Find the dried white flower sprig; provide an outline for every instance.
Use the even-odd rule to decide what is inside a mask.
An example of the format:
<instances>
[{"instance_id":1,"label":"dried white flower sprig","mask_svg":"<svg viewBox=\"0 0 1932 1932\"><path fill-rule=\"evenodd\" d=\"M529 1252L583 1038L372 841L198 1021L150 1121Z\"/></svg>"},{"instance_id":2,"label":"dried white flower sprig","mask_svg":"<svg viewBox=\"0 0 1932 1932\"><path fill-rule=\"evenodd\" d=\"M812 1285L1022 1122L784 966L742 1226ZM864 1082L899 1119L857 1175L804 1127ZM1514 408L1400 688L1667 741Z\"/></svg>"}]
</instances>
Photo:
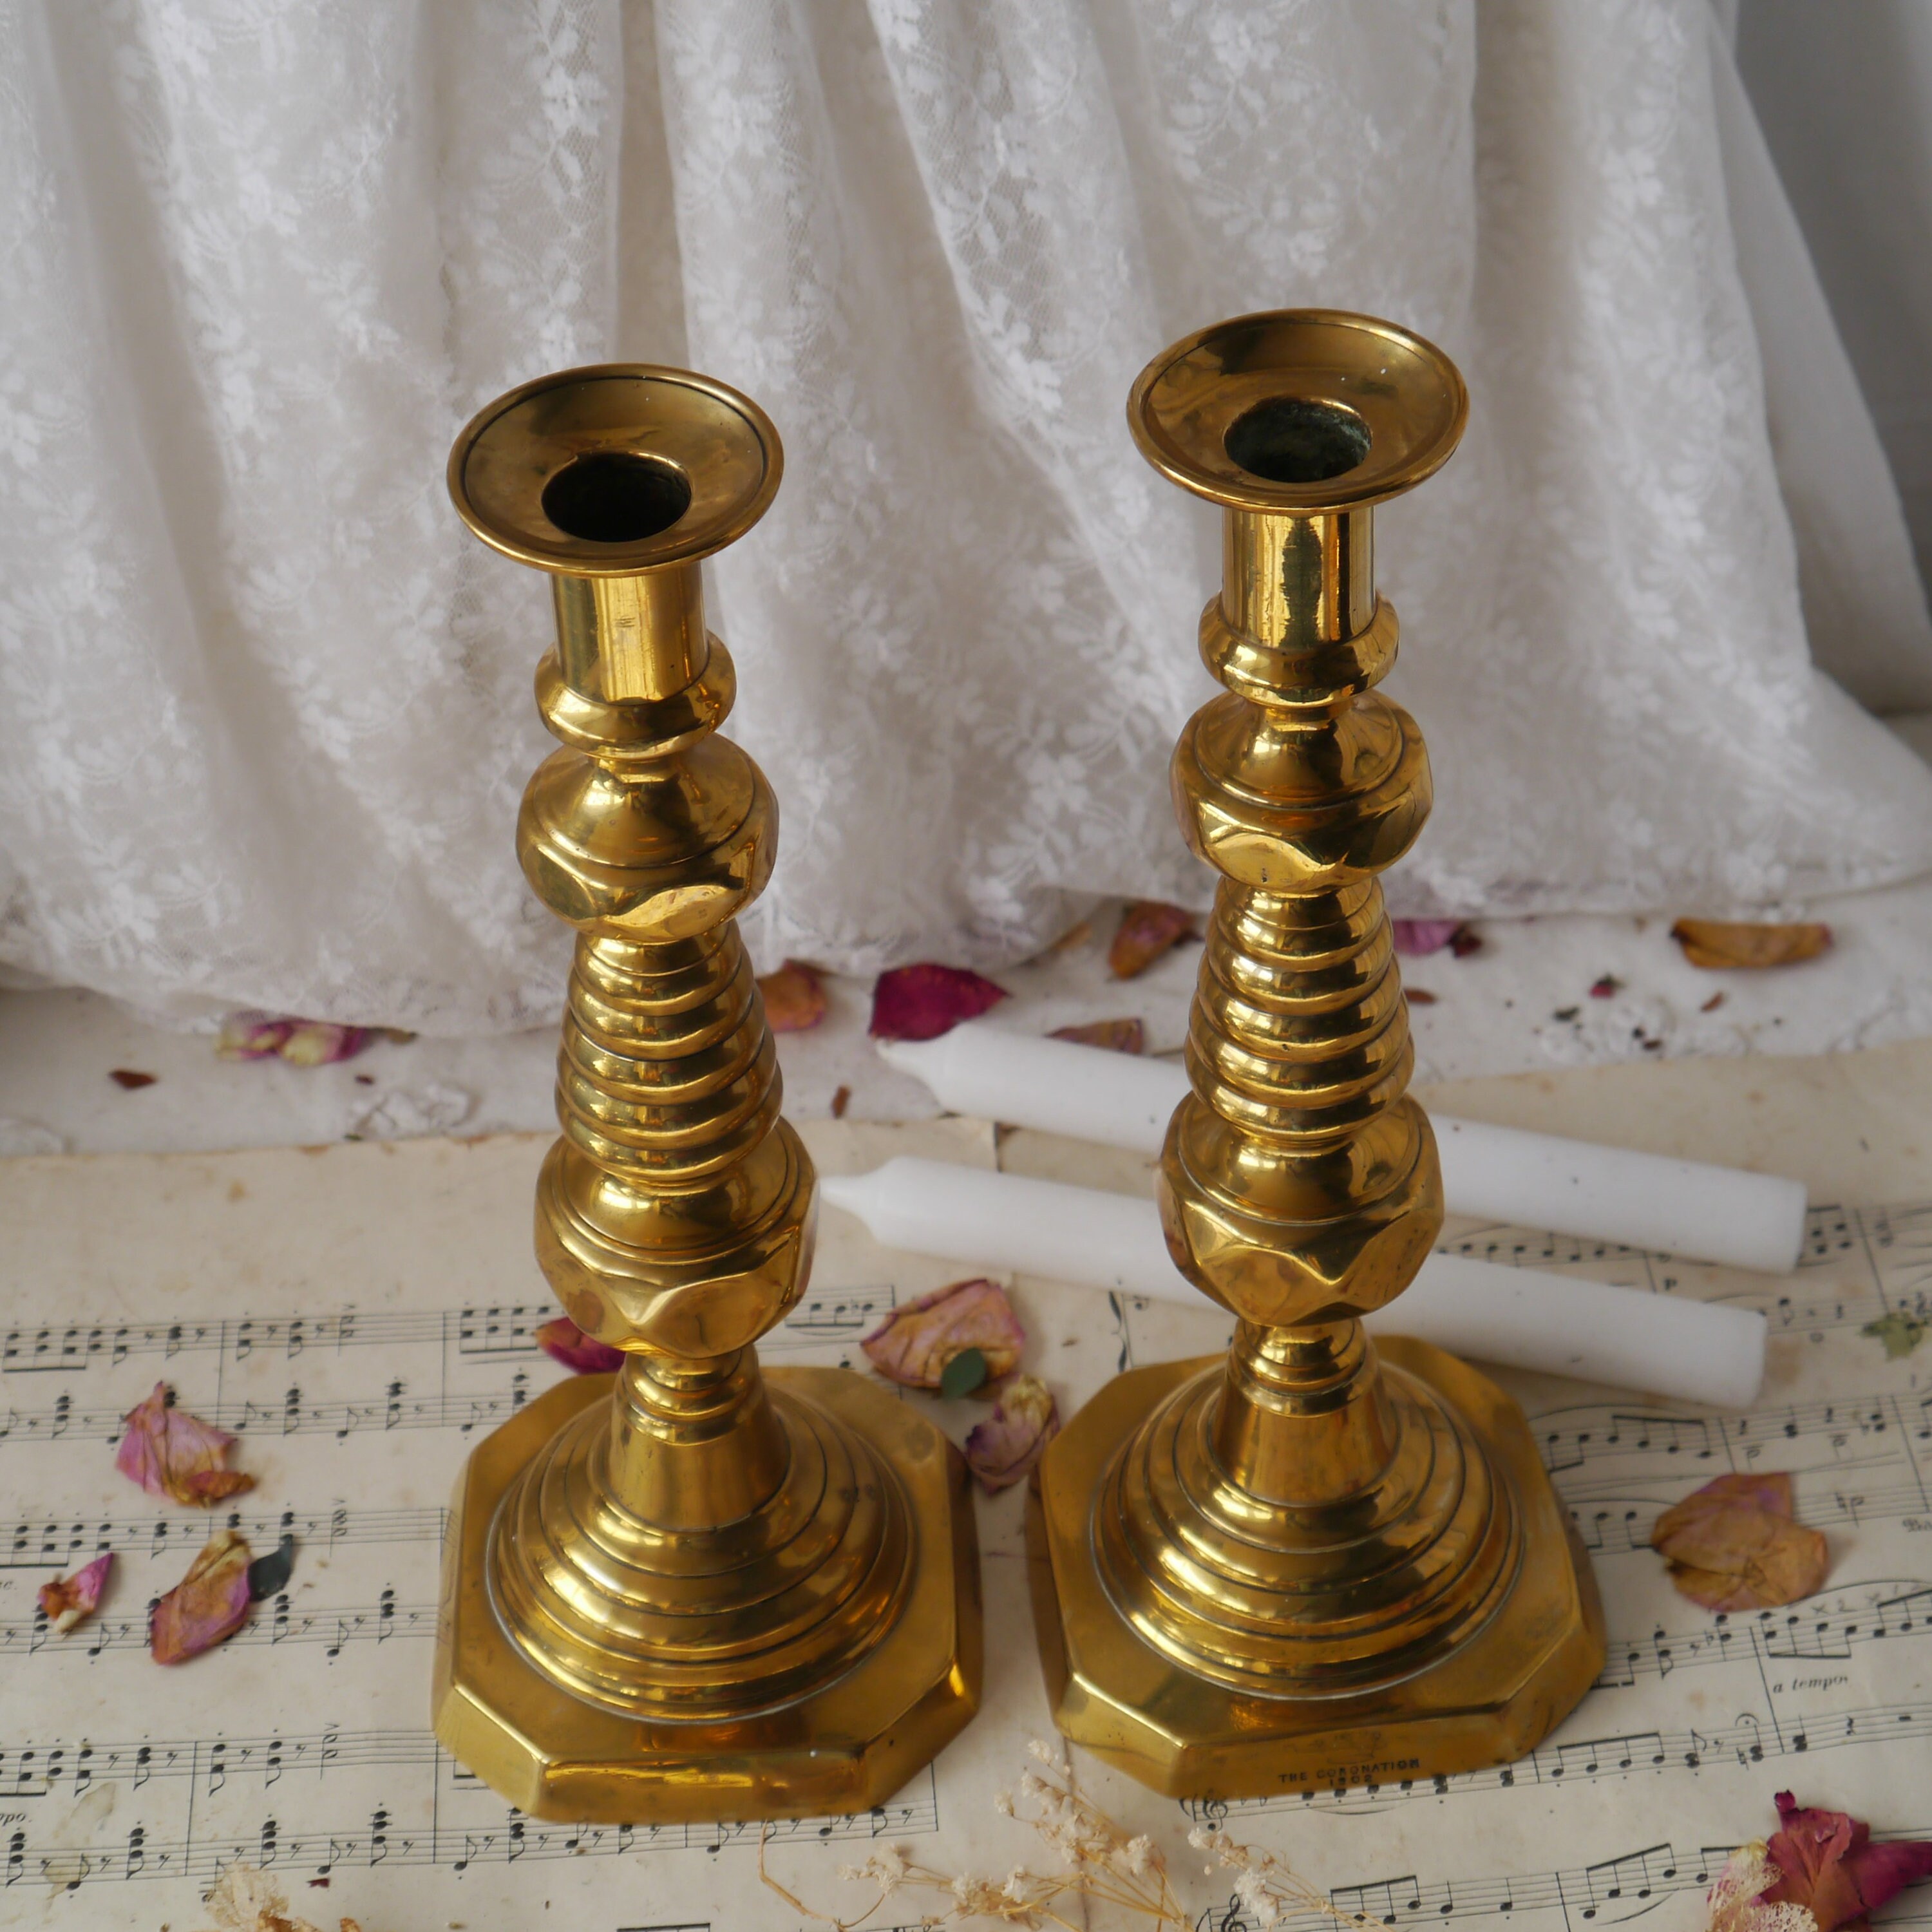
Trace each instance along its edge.
<instances>
[{"instance_id":1,"label":"dried white flower sprig","mask_svg":"<svg viewBox=\"0 0 1932 1932\"><path fill-rule=\"evenodd\" d=\"M1735 1850L1706 1896L1706 1932L1817 1932L1818 1919L1806 1906L1794 1903L1761 1904L1762 1894L1780 1884L1785 1875L1770 1859L1766 1842L1756 1840Z\"/></svg>"},{"instance_id":2,"label":"dried white flower sprig","mask_svg":"<svg viewBox=\"0 0 1932 1932\"><path fill-rule=\"evenodd\" d=\"M1218 1868L1235 1873L1232 1892L1249 1919L1262 1929L1275 1927L1286 1913L1308 1913L1324 1916L1338 1924L1382 1932L1379 1922L1362 1914L1341 1912L1328 1896L1315 1888L1274 1854L1236 1842L1225 1835L1197 1826L1189 1834L1188 1844L1194 1849L1212 1853L1214 1862L1203 1865L1204 1873L1211 1874Z\"/></svg>"},{"instance_id":3,"label":"dried white flower sprig","mask_svg":"<svg viewBox=\"0 0 1932 1932\"><path fill-rule=\"evenodd\" d=\"M1076 1792L1050 1747L1035 1739L1028 1752L1046 1770L1025 1772L1016 1794L1000 1793L994 1802L999 1812L1030 1825L1059 1856L1063 1870L1044 1874L1016 1866L1002 1879L945 1874L916 1863L897 1846L874 1854L862 1865L841 1868L841 1879L874 1885L878 1894L856 1918L842 1919L808 1907L766 1872L760 1840L760 1876L795 1910L838 1932L856 1932L896 1895L922 1891L940 1895L913 1924L933 1928L980 1918L1022 1928L1054 1927L1081 1932L1088 1915L1067 1917L1058 1907L1075 1899L1114 1904L1150 1921L1152 1932L1189 1932L1192 1921L1172 1890L1162 1856L1145 1834L1130 1835Z\"/></svg>"},{"instance_id":4,"label":"dried white flower sprig","mask_svg":"<svg viewBox=\"0 0 1932 1932\"><path fill-rule=\"evenodd\" d=\"M1196 1920L1174 1893L1162 1852L1145 1834L1130 1834L1073 1789L1069 1774L1051 1746L1036 1739L1028 1749L1041 1768L1025 1771L1016 1792L995 1798L996 1810L1030 1826L1058 1856L1062 1869L1045 1875L1017 1866L1003 1879L950 1875L917 1864L901 1847L888 1847L860 1865L841 1868L840 1878L875 1886L878 1895L863 1912L846 1920L812 1910L772 1878L765 1869L760 1840L759 1875L795 1910L836 1932L857 1932L896 1896L924 1891L939 1896L913 1924L930 1928L980 1918L1022 1928L1056 1927L1079 1932L1088 1918L1084 1910L1070 1918L1059 1908L1076 1900L1113 1906L1149 1921L1150 1932L1190 1932ZM1259 1925L1274 1926L1285 1911L1316 1912L1343 1925L1382 1932L1376 1921L1339 1912L1328 1899L1276 1857L1197 1828L1189 1843L1214 1853L1220 1867L1235 1872L1234 1894ZM1788 1932L1788 1928L1737 1928L1724 1932Z\"/></svg>"}]
</instances>

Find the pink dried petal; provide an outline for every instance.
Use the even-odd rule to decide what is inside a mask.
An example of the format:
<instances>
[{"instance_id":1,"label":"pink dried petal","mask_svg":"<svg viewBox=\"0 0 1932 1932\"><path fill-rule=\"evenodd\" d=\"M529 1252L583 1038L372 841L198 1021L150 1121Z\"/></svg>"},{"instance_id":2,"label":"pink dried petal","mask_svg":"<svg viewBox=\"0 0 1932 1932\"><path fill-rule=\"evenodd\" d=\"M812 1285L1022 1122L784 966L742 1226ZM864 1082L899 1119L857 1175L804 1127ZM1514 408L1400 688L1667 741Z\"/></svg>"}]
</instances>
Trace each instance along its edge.
<instances>
[{"instance_id":1,"label":"pink dried petal","mask_svg":"<svg viewBox=\"0 0 1932 1932\"><path fill-rule=\"evenodd\" d=\"M370 1034L362 1028L316 1021L294 1022L278 1050L281 1058L291 1064L308 1066L337 1063L356 1057L368 1043Z\"/></svg>"},{"instance_id":2,"label":"pink dried petal","mask_svg":"<svg viewBox=\"0 0 1932 1932\"><path fill-rule=\"evenodd\" d=\"M220 1532L196 1557L181 1583L156 1601L150 1618L150 1653L158 1664L173 1664L200 1654L230 1636L245 1619L250 1600L248 1578L251 1554L247 1540L233 1529Z\"/></svg>"},{"instance_id":3,"label":"pink dried petal","mask_svg":"<svg viewBox=\"0 0 1932 1932\"><path fill-rule=\"evenodd\" d=\"M165 1496L182 1503L206 1506L254 1488L254 1477L225 1467L226 1453L237 1439L233 1435L170 1405L170 1388L158 1381L148 1398L124 1418L125 1432L116 1451L116 1467L152 1496Z\"/></svg>"},{"instance_id":4,"label":"pink dried petal","mask_svg":"<svg viewBox=\"0 0 1932 1932\"><path fill-rule=\"evenodd\" d=\"M1139 1056L1145 1052L1144 1024L1138 1016L1072 1024L1053 1030L1052 1038Z\"/></svg>"},{"instance_id":5,"label":"pink dried petal","mask_svg":"<svg viewBox=\"0 0 1932 1932\"><path fill-rule=\"evenodd\" d=\"M904 1386L938 1389L948 1362L969 1349L978 1349L986 1359L987 1382L996 1381L1016 1367L1025 1336L1003 1289L988 1279L976 1278L949 1285L895 1310L861 1344L865 1353L880 1372Z\"/></svg>"},{"instance_id":6,"label":"pink dried petal","mask_svg":"<svg viewBox=\"0 0 1932 1932\"><path fill-rule=\"evenodd\" d=\"M568 1318L559 1317L540 1324L535 1331L535 1338L544 1353L578 1374L613 1372L622 1366L623 1352L586 1335Z\"/></svg>"},{"instance_id":7,"label":"pink dried petal","mask_svg":"<svg viewBox=\"0 0 1932 1932\"><path fill-rule=\"evenodd\" d=\"M40 1586L38 1600L56 1633L64 1634L97 1610L114 1559L112 1552L102 1554L70 1577L54 1580Z\"/></svg>"},{"instance_id":8,"label":"pink dried petal","mask_svg":"<svg viewBox=\"0 0 1932 1932\"><path fill-rule=\"evenodd\" d=\"M875 982L869 1032L872 1036L884 1040L923 1040L940 1036L958 1024L983 1014L1008 995L1004 988L974 971L923 962L881 973Z\"/></svg>"},{"instance_id":9,"label":"pink dried petal","mask_svg":"<svg viewBox=\"0 0 1932 1932\"><path fill-rule=\"evenodd\" d=\"M1400 954L1412 956L1426 956L1451 944L1462 922L1451 919L1397 920L1392 921L1394 950Z\"/></svg>"},{"instance_id":10,"label":"pink dried petal","mask_svg":"<svg viewBox=\"0 0 1932 1932\"><path fill-rule=\"evenodd\" d=\"M1196 916L1185 908L1160 902L1130 901L1124 908L1108 953L1108 966L1115 978L1136 977L1182 940L1193 936Z\"/></svg>"},{"instance_id":11,"label":"pink dried petal","mask_svg":"<svg viewBox=\"0 0 1932 1932\"><path fill-rule=\"evenodd\" d=\"M230 1060L254 1060L277 1055L296 1022L262 1012L250 1011L232 1014L223 1023L216 1045L217 1058Z\"/></svg>"},{"instance_id":12,"label":"pink dried petal","mask_svg":"<svg viewBox=\"0 0 1932 1932\"><path fill-rule=\"evenodd\" d=\"M1791 1792L1775 1794L1781 1828L1767 1841L1767 1856L1783 1876L1778 1885L1761 1895L1765 1902L1798 1904L1812 1912L1820 1932L1831 1932L1862 1921L1908 1885L1932 1877L1932 1841L1870 1842L1869 1826L1843 1813L1797 1806Z\"/></svg>"},{"instance_id":13,"label":"pink dried petal","mask_svg":"<svg viewBox=\"0 0 1932 1932\"><path fill-rule=\"evenodd\" d=\"M964 1459L990 1494L1024 1479L1060 1426L1054 1397L1043 1383L1030 1375L1016 1376L1002 1391L992 1415L976 1425L966 1438Z\"/></svg>"},{"instance_id":14,"label":"pink dried petal","mask_svg":"<svg viewBox=\"0 0 1932 1932\"><path fill-rule=\"evenodd\" d=\"M776 972L760 977L757 982L763 998L768 1024L774 1033L784 1034L812 1030L823 1020L829 1008L822 976L817 969L802 962L787 960Z\"/></svg>"}]
</instances>

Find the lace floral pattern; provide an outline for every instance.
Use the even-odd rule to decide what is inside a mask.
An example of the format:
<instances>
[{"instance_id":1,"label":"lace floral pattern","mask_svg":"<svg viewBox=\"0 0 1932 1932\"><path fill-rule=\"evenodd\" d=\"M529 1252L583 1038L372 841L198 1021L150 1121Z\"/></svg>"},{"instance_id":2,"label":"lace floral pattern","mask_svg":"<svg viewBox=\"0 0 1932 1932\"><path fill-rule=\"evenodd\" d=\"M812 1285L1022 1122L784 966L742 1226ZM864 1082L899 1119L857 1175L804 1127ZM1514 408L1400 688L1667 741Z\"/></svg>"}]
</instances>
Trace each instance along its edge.
<instances>
[{"instance_id":1,"label":"lace floral pattern","mask_svg":"<svg viewBox=\"0 0 1932 1932\"><path fill-rule=\"evenodd\" d=\"M469 541L442 496L448 439L481 400L545 368L616 356L687 360L756 394L787 436L788 482L770 518L715 569L716 619L743 671L735 733L771 773L786 812L779 872L750 934L760 951L863 970L917 956L996 964L1050 938L1083 891L1200 902L1208 881L1179 845L1164 776L1175 732L1207 688L1190 639L1215 565L1212 523L1138 460L1121 416L1128 383L1154 348L1216 315L1294 302L1374 309L1434 335L1464 363L1475 408L1466 451L1424 494L1385 514L1384 574L1408 646L1395 683L1436 753L1438 814L1390 896L1405 913L1751 905L1906 875L1932 865L1932 775L1811 665L1718 145L1706 0L478 0L457 10L237 0L0 4L0 186L10 290L0 382L0 963L182 1014L238 1005L451 1033L532 1023L559 1002L562 939L525 892L509 853L517 793L543 748L527 683L550 626L544 587Z\"/></svg>"}]
</instances>

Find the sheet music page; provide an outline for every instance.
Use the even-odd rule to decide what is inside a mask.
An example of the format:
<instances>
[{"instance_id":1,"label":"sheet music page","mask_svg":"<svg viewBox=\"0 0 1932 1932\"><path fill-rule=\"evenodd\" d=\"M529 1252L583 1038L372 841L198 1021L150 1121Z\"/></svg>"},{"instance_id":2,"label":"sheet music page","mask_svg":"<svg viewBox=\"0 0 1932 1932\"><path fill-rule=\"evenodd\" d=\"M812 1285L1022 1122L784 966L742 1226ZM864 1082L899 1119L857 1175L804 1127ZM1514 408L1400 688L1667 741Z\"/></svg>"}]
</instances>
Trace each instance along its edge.
<instances>
[{"instance_id":1,"label":"sheet music page","mask_svg":"<svg viewBox=\"0 0 1932 1932\"><path fill-rule=\"evenodd\" d=\"M326 1925L351 1912L370 1931L790 1927L805 1922L758 1880L758 1827L578 1828L521 1818L438 1749L427 1723L440 1535L457 1471L478 1437L560 1373L530 1340L554 1307L530 1258L530 1202L542 1138L509 1136L205 1155L40 1158L0 1162L0 1538L1 1925L202 1927L201 1894L232 1859L272 1870L299 1911ZM1598 1566L1612 1639L1603 1681L1554 1737L1514 1767L1408 1784L1192 1811L1076 1758L1082 1786L1123 1823L1155 1835L1204 1927L1248 1932L1227 1891L1184 1840L1196 1821L1280 1852L1342 1906L1396 1924L1478 1921L1579 1932L1658 1913L1682 1928L1730 1846L1768 1828L1775 1789L1932 1834L1932 1349L1892 1358L1868 1323L1932 1317L1932 1203L1816 1211L1804 1266L1778 1281L1462 1225L1450 1237L1466 1252L1766 1307L1774 1332L1766 1394L1749 1415L1708 1415L1552 1378L1501 1376L1524 1402ZM965 1736L877 1814L772 1826L764 1852L772 1874L815 1908L855 1914L870 1896L836 1875L882 1840L944 1871L1050 1868L1052 1855L992 1804L1021 1774L1028 1738L1051 1736L1025 1598L1021 1492L978 1500L988 1621L986 1703ZM1657 1513L1715 1473L1745 1468L1796 1471L1799 1514L1831 1538L1832 1575L1817 1598L1777 1612L1715 1618L1676 1594L1644 1540ZM1022 1280L1013 1288L1035 1369L1070 1412L1121 1366L1220 1347L1227 1327L1214 1313ZM889 1306L964 1271L879 1250L850 1220L827 1210L812 1288L760 1350L766 1360L861 1364L856 1342ZM292 1534L298 1549L290 1584L217 1652L169 1670L146 1654L147 1609L216 1528L232 1522L262 1555ZM120 1419L158 1381L243 1439L232 1459L259 1486L210 1513L156 1502L114 1472ZM992 1164L991 1130L954 1120L914 1128L807 1124L806 1137L826 1171L862 1171L897 1151ZM68 1638L49 1632L34 1593L106 1548L118 1559L103 1612ZM1096 1155L1078 1178L1138 1185L1134 1162ZM956 1442L985 1411L971 1402L930 1406ZM870 1923L902 1926L943 1900L902 1897ZM1039 1148L1016 1136L1000 1159L1042 1171ZM1932 1919L1910 1894L1888 1922Z\"/></svg>"}]
</instances>

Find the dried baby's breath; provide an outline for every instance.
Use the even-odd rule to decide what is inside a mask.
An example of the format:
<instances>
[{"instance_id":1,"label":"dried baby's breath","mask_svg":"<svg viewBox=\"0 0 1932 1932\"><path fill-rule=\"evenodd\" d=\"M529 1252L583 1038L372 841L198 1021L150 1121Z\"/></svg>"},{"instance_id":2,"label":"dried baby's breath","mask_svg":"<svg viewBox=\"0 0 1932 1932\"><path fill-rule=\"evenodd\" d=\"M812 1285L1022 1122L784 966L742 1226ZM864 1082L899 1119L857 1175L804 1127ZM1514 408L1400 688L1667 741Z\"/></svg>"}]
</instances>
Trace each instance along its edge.
<instances>
[{"instance_id":1,"label":"dried baby's breath","mask_svg":"<svg viewBox=\"0 0 1932 1932\"><path fill-rule=\"evenodd\" d=\"M1023 1928L1057 1927L1077 1932L1089 1916L1075 1901L1113 1906L1147 1921L1152 1932L1190 1932L1198 1916L1185 1908L1172 1886L1162 1853L1149 1836L1128 1832L1073 1789L1070 1774L1051 1745L1035 1739L1028 1753L1043 1768L1024 1770L1013 1792L1000 1792L993 1800L996 1812L1029 1825L1058 1858L1060 1870L1045 1874L1016 1866L1002 1878L947 1874L917 1863L902 1846L875 1852L862 1865L842 1867L840 1878L877 1888L873 1903L854 1917L841 1918L809 1907L768 1874L760 1840L759 1874L794 1910L836 1932L858 1932L894 1898L925 1893L932 1900L910 1923L929 1928L980 1918ZM1381 1928L1360 1915L1344 1915L1277 1857L1198 1829L1189 1843L1214 1852L1220 1865L1235 1872L1234 1894L1258 1924L1272 1927L1286 1911L1317 1912L1349 1927Z\"/></svg>"},{"instance_id":2,"label":"dried baby's breath","mask_svg":"<svg viewBox=\"0 0 1932 1932\"><path fill-rule=\"evenodd\" d=\"M1361 1913L1345 1913L1275 1854L1231 1840L1227 1835L1198 1826L1189 1834L1188 1843L1196 1850L1209 1852L1220 1868L1235 1874L1232 1890L1247 1916L1258 1928L1273 1928L1289 1913L1320 1914L1340 1925L1364 1928L1365 1932L1380 1932L1379 1922ZM1203 1868L1211 1873L1214 1864Z\"/></svg>"}]
</instances>

